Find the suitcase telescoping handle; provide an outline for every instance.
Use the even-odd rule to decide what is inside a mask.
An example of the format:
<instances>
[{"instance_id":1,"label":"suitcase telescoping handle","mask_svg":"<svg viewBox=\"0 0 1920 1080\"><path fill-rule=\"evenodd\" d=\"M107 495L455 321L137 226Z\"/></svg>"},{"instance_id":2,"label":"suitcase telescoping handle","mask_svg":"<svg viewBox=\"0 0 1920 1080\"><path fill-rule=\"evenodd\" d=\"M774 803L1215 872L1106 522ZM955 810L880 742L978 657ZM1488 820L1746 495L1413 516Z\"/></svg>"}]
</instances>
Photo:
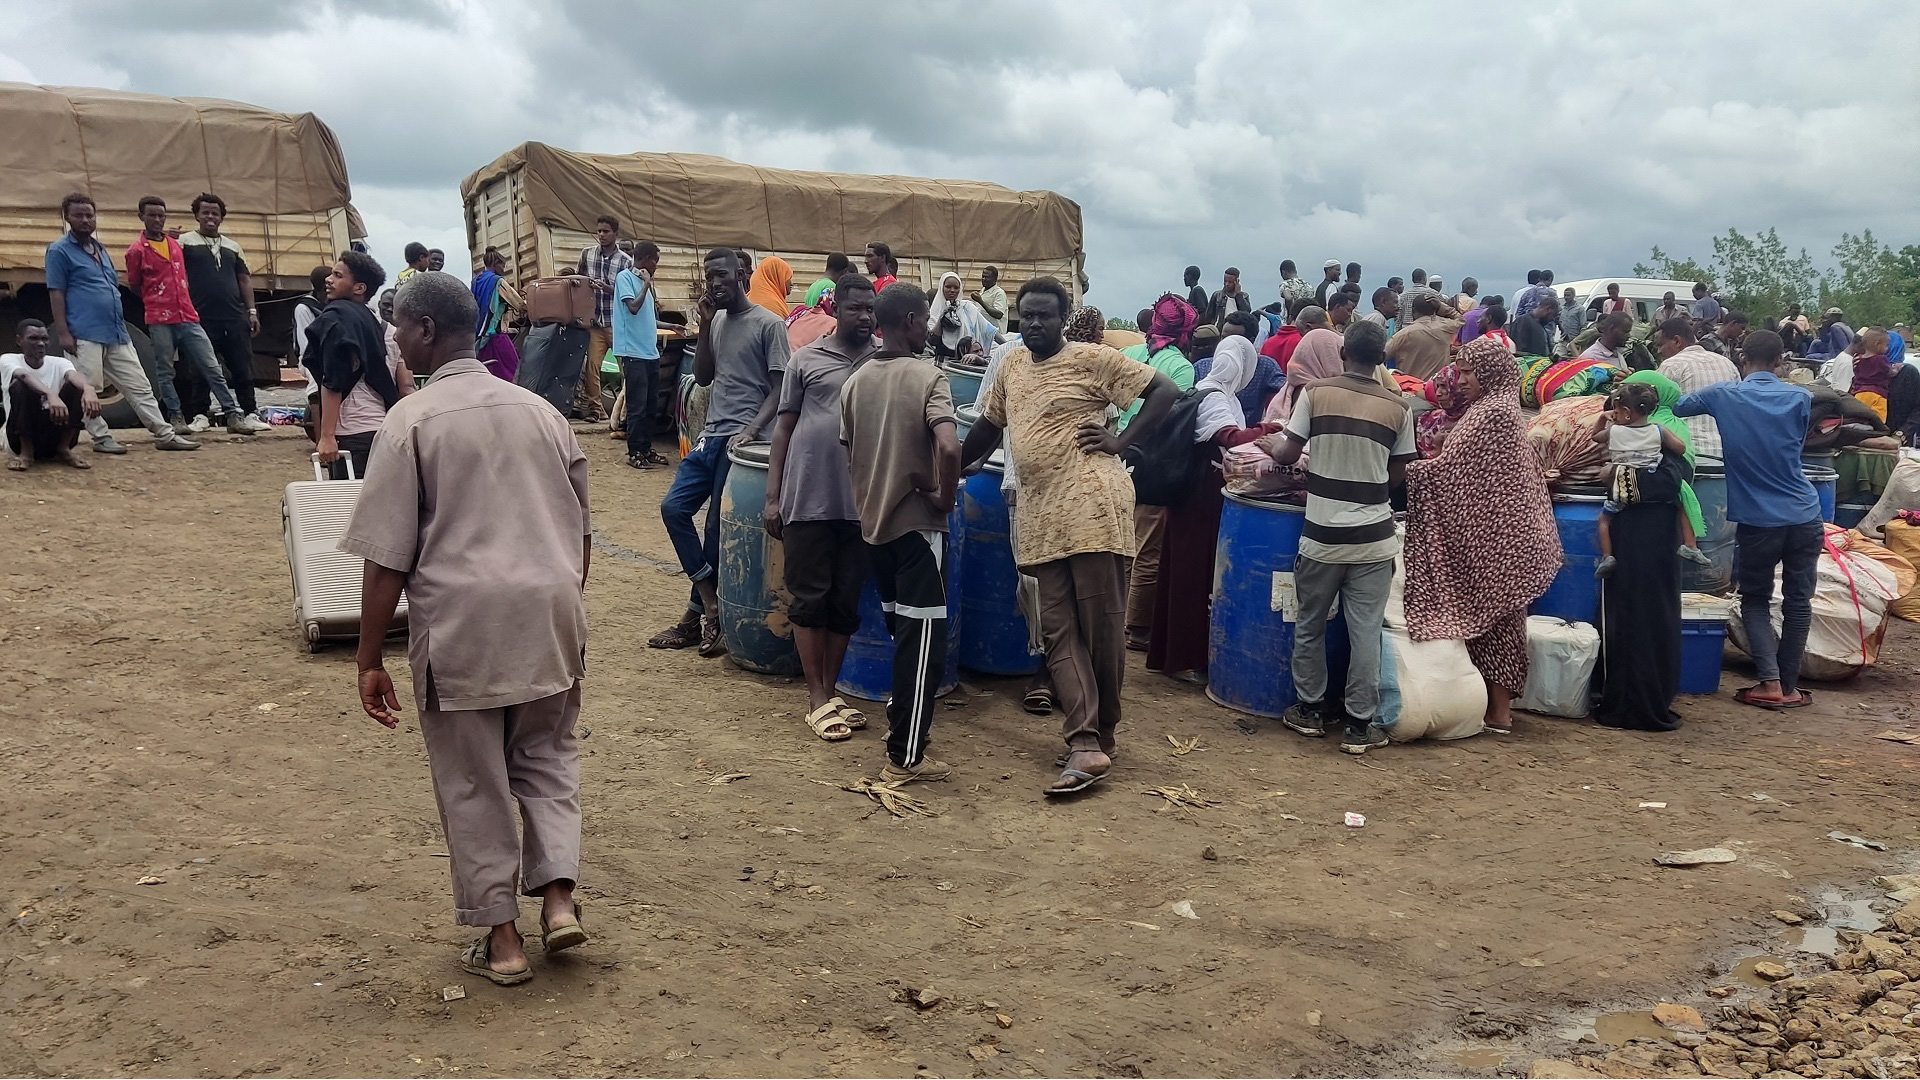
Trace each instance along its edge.
<instances>
[{"instance_id":1,"label":"suitcase telescoping handle","mask_svg":"<svg viewBox=\"0 0 1920 1080\"><path fill-rule=\"evenodd\" d=\"M314 480L319 481L324 481L328 478L325 474L317 452L310 455L314 471ZM357 479L350 451L342 450L338 454L346 463L349 481Z\"/></svg>"}]
</instances>

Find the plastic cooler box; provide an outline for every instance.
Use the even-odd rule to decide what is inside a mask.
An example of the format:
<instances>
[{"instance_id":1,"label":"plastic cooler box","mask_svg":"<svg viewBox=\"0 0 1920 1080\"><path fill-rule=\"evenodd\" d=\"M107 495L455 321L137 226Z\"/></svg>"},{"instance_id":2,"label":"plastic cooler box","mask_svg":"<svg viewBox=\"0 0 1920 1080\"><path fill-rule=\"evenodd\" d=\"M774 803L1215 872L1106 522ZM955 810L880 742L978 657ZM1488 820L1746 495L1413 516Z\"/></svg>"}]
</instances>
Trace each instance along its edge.
<instances>
[{"instance_id":1,"label":"plastic cooler box","mask_svg":"<svg viewBox=\"0 0 1920 1080\"><path fill-rule=\"evenodd\" d=\"M1678 692L1687 695L1713 695L1719 687L1728 618L1732 616L1736 601L1701 593L1683 593L1682 597L1681 622L1681 659Z\"/></svg>"}]
</instances>

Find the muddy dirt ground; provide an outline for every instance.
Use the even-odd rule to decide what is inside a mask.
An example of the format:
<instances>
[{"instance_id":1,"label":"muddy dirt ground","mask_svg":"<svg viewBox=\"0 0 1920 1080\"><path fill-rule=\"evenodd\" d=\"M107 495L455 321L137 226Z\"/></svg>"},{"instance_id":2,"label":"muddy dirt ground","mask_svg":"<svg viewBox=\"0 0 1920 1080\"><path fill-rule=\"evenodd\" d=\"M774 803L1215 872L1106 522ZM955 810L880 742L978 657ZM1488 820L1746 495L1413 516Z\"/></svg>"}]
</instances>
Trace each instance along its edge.
<instances>
[{"instance_id":1,"label":"muddy dirt ground","mask_svg":"<svg viewBox=\"0 0 1920 1080\"><path fill-rule=\"evenodd\" d=\"M417 729L382 730L357 708L350 649L308 655L295 643L279 520L280 487L307 472L305 441L288 429L248 442L210 434L201 453L94 458L95 470L0 475L0 743L11 779L1 794L0 1072L26 1074L1286 1075L1523 1073L1533 1055L1563 1056L1593 1014L1696 999L1744 957L1787 949L1769 912L1829 891L1861 899L1872 876L1906 868L1920 842L1914 783L1920 748L1871 738L1915 726L1915 628L1896 624L1883 666L1798 713L1760 713L1721 697L1681 699L1686 728L1661 736L1523 716L1517 736L1392 748L1357 759L1215 706L1197 691L1134 668L1117 776L1077 803L1043 802L1058 727L1019 711L1017 681L973 679L938 714L934 748L958 773L919 792L939 817L899 820L838 785L882 764L879 730L833 746L810 738L798 685L643 643L678 614L685 593L656 511L670 474L627 470L617 444L585 430L601 544L588 594L591 646L584 707L585 909L594 944L547 962L528 986L501 990L460 972L440 831ZM1657 852L1722 844L1738 850L1738 862L1684 871L1654 867ZM1144 789L1183 783L1215 804L1180 810ZM1828 839L1834 829L1888 844L1884 854ZM942 999L924 1011L906 997L931 989ZM1169 735L1199 747L1175 756Z\"/></svg>"}]
</instances>

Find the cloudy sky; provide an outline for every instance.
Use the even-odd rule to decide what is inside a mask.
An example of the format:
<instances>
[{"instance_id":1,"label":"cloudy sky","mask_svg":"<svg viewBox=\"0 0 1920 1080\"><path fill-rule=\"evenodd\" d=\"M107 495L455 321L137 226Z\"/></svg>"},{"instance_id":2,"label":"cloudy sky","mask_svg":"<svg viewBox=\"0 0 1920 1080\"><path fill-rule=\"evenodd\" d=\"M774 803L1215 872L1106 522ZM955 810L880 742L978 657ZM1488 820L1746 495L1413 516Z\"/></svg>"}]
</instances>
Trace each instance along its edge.
<instances>
[{"instance_id":1,"label":"cloudy sky","mask_svg":"<svg viewBox=\"0 0 1920 1080\"><path fill-rule=\"evenodd\" d=\"M463 248L459 181L525 139L581 150L706 152L768 166L977 179L1065 193L1083 206L1093 303L1124 314L1176 283L1183 265L1241 266L1257 302L1274 299L1279 260L1293 257L1310 279L1325 258L1362 261L1369 287L1417 265L1510 294L1529 266L1553 266L1561 280L1624 273L1653 246L1706 260L1712 233L1773 227L1824 265L1837 234L1866 227L1895 244L1920 242L1920 109L1920 5L1902 0L1818 4L1749 0L1371 4L1017 0L932 4L837 0L684 4L642 0L74 0L58 3L7 1L0 79L227 98L320 115L339 135L376 256L396 266L404 242Z\"/></svg>"}]
</instances>

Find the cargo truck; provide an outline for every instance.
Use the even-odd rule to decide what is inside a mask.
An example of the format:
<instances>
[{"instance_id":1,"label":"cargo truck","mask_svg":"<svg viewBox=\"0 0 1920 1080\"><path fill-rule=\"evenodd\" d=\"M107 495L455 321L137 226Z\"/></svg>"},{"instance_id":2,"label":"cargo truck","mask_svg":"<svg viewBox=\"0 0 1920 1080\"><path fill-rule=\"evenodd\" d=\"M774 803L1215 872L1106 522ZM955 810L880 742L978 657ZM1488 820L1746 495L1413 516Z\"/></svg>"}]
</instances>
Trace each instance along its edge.
<instances>
[{"instance_id":1,"label":"cargo truck","mask_svg":"<svg viewBox=\"0 0 1920 1080\"><path fill-rule=\"evenodd\" d=\"M519 286L575 266L600 214L610 214L620 222L623 236L656 242L663 251L655 282L662 309L690 317L703 290L702 257L712 247L744 247L755 260L775 254L790 264L794 274L788 302L799 303L833 251L847 253L856 272L864 273L863 252L868 241L885 241L899 262L899 280L931 288L947 270L959 273L969 293L977 288L981 269L994 265L1010 298L1029 277L1056 276L1078 300L1085 287L1081 213L1074 201L1049 191L1017 191L984 182L793 171L752 166L710 156L682 154L584 154L529 141L468 176L462 185L468 240L475 263L486 248L495 246L508 258L508 277Z\"/></svg>"},{"instance_id":2,"label":"cargo truck","mask_svg":"<svg viewBox=\"0 0 1920 1080\"><path fill-rule=\"evenodd\" d=\"M309 273L364 237L366 231L352 205L344 158L333 132L312 114L287 115L232 101L167 97L93 88L54 87L0 82L0 126L9 136L0 146L0 334L9 349L18 319L51 317L44 273L44 249L64 233L60 202L68 192L85 192L97 203L99 240L111 251L124 280L124 252L142 230L135 208L142 195L155 194L167 202L170 228L193 229L189 204L203 191L220 195L230 209L221 229L245 249L261 325L254 342L254 379L261 386L278 383L280 361L292 351L292 299L310 290ZM122 299L131 335L144 361L152 363L140 299L123 286ZM131 425L131 411L110 388L102 398L110 424Z\"/></svg>"}]
</instances>

